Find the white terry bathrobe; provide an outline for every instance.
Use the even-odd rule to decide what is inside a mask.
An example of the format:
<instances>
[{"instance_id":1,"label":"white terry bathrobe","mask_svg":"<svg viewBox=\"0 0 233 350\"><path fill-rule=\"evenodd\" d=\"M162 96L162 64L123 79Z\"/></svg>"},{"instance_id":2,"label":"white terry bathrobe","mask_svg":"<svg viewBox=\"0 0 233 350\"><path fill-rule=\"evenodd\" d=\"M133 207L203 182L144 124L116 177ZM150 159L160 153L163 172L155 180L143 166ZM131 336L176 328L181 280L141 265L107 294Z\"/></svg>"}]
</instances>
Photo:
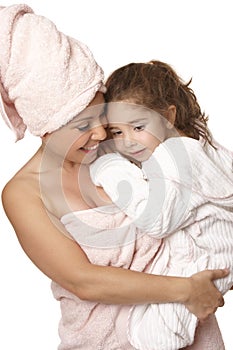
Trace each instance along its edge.
<instances>
[{"instance_id":1,"label":"white terry bathrobe","mask_svg":"<svg viewBox=\"0 0 233 350\"><path fill-rule=\"evenodd\" d=\"M156 257L149 272L155 274L181 276L189 276L201 270L229 267L231 272L228 277L216 281L217 286L222 293L228 291L233 283L233 174L232 170L233 158L232 152L215 143L216 149L202 140L198 141L187 137L175 137L167 140L159 145L149 159L142 163L142 170L117 153L113 153L102 156L91 166L91 176L95 184L103 187L116 205L127 214L141 231L159 239L164 238L164 247ZM165 304L136 305L132 307L129 313L128 324L128 337L130 342L136 349L145 350L175 350L180 349L193 343L198 319L181 304L169 303Z\"/></svg>"}]
</instances>

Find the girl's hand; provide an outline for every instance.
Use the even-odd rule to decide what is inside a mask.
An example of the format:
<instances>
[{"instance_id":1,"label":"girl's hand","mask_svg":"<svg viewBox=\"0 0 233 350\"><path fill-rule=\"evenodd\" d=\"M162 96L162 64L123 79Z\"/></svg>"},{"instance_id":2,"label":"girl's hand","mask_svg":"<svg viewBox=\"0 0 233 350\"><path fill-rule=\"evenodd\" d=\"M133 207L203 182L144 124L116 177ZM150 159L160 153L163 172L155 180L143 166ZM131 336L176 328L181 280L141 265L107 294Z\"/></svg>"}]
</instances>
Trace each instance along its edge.
<instances>
[{"instance_id":1,"label":"girl's hand","mask_svg":"<svg viewBox=\"0 0 233 350\"><path fill-rule=\"evenodd\" d=\"M196 315L199 320L203 321L211 314L215 313L218 307L222 307L224 304L224 300L222 295L215 286L213 282L216 279L222 278L226 277L229 273L229 269L220 269L216 270L206 270L195 274L190 277L190 295L188 299L184 304L189 310L191 312Z\"/></svg>"}]
</instances>

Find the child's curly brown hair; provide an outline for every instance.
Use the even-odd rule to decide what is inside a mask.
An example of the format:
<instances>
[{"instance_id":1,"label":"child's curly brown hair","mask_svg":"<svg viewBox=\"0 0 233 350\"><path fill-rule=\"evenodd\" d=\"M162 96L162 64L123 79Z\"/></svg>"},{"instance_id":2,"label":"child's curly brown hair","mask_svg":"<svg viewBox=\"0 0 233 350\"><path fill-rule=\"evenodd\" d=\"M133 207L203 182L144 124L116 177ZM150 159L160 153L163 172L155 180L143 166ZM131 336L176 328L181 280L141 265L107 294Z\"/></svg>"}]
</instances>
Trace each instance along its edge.
<instances>
[{"instance_id":1,"label":"child's curly brown hair","mask_svg":"<svg viewBox=\"0 0 233 350\"><path fill-rule=\"evenodd\" d=\"M189 86L192 80L191 78L188 83L184 83L171 66L163 62L153 60L147 63L131 63L120 68L113 72L109 77L106 82L107 91L105 95L106 102L126 101L141 105L156 111L164 116L169 106L174 105L176 108L176 118L174 126L188 136L198 140L201 135L211 145L211 134L207 126L208 117L202 112L196 97L193 91Z\"/></svg>"}]
</instances>

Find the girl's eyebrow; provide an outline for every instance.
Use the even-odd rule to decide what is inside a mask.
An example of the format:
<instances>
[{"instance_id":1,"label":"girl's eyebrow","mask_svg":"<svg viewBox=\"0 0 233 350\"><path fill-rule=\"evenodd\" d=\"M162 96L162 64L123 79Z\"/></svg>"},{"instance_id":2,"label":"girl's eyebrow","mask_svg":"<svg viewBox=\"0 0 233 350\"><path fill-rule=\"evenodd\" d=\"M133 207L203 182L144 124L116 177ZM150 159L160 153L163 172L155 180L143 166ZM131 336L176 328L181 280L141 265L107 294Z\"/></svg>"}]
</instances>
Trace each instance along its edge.
<instances>
[{"instance_id":1,"label":"girl's eyebrow","mask_svg":"<svg viewBox=\"0 0 233 350\"><path fill-rule=\"evenodd\" d=\"M124 124L128 125L129 124L133 124L141 122L147 122L148 120L148 118L139 118L141 119L137 119L131 120L127 122L117 122L110 124L109 125L109 129L112 129L117 128L117 125L115 126L111 124L122 124L120 125Z\"/></svg>"},{"instance_id":2,"label":"girl's eyebrow","mask_svg":"<svg viewBox=\"0 0 233 350\"><path fill-rule=\"evenodd\" d=\"M148 121L148 118L140 118L133 120L129 121L130 125L131 124L138 122L144 122Z\"/></svg>"}]
</instances>

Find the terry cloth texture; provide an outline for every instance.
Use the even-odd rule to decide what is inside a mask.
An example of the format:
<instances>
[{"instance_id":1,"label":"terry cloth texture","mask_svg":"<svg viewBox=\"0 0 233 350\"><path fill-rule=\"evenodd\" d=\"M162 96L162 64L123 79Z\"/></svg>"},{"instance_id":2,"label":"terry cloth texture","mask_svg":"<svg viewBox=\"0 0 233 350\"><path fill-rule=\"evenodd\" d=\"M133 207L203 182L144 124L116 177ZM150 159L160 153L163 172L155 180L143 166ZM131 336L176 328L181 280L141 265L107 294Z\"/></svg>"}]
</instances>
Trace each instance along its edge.
<instances>
[{"instance_id":1,"label":"terry cloth texture","mask_svg":"<svg viewBox=\"0 0 233 350\"><path fill-rule=\"evenodd\" d=\"M73 239L81 246L91 263L104 266L112 266L139 271L149 272L151 266L151 262L155 260L158 253L163 249L163 245L162 241L146 234L141 234L135 226L130 224L130 220L116 207L110 204L110 206L68 213L63 216L61 220L70 236ZM133 350L135 349L129 342L127 338L127 322L131 305L107 305L96 302L83 301L54 282L52 282L52 290L55 298L60 302L62 315L59 326L59 331L61 342L58 348L60 350ZM186 350L224 350L224 347L221 334L215 317L212 314L205 323L198 325L193 345L184 349Z\"/></svg>"},{"instance_id":2,"label":"terry cloth texture","mask_svg":"<svg viewBox=\"0 0 233 350\"><path fill-rule=\"evenodd\" d=\"M82 111L93 99L97 91L103 89L103 72L101 68L96 62L92 54L86 45L60 32L52 21L42 16L34 14L32 9L28 5L20 4L7 7L0 7L0 94L0 113L7 124L15 131L17 140L23 138L26 128L34 135L41 136L56 130L70 121Z\"/></svg>"}]
</instances>

